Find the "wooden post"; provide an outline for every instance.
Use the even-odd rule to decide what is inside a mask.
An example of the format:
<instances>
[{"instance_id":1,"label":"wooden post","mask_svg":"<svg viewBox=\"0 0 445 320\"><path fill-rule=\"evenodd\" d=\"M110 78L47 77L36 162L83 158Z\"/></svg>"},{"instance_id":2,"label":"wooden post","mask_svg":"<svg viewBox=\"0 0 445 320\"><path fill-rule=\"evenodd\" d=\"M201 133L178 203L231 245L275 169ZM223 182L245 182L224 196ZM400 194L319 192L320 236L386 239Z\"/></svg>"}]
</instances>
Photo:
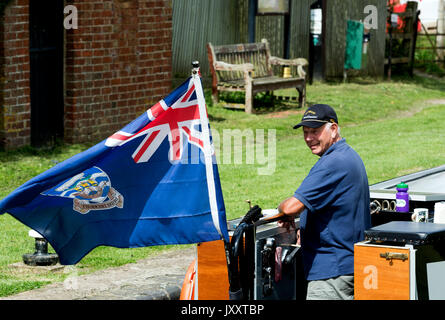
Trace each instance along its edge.
<instances>
[{"instance_id":1,"label":"wooden post","mask_svg":"<svg viewBox=\"0 0 445 320\"><path fill-rule=\"evenodd\" d=\"M248 5L248 42L253 43L255 42L255 38L256 18L257 4L257 0L249 0Z\"/></svg>"},{"instance_id":2,"label":"wooden post","mask_svg":"<svg viewBox=\"0 0 445 320\"><path fill-rule=\"evenodd\" d=\"M388 56L388 70L387 72L388 80L391 80L391 73L392 65L391 67L392 61L392 31L393 29L391 16L393 12L392 8L390 8L388 16L389 22L388 32L389 34Z\"/></svg>"},{"instance_id":3,"label":"wooden post","mask_svg":"<svg viewBox=\"0 0 445 320\"><path fill-rule=\"evenodd\" d=\"M289 7L289 13L284 15L284 36L283 34L284 42L283 46L284 50L284 58L289 60L290 56L290 24L292 8L292 4L290 0Z\"/></svg>"},{"instance_id":4,"label":"wooden post","mask_svg":"<svg viewBox=\"0 0 445 320\"><path fill-rule=\"evenodd\" d=\"M215 69L214 64L216 60L216 58L214 55L212 45L210 42L207 45L207 49L208 55L209 65L212 76L212 100L213 104L217 104L219 101L219 96L217 88L217 76L218 78L217 72Z\"/></svg>"},{"instance_id":5,"label":"wooden post","mask_svg":"<svg viewBox=\"0 0 445 320\"><path fill-rule=\"evenodd\" d=\"M246 71L244 75L245 79L245 112L249 114L253 114L253 106L254 98L252 84L252 78L250 72Z\"/></svg>"},{"instance_id":6,"label":"wooden post","mask_svg":"<svg viewBox=\"0 0 445 320\"><path fill-rule=\"evenodd\" d=\"M438 35L437 37L436 46L439 48L443 48L445 45L445 36L442 35L445 34L445 0L440 0L439 3L437 30ZM438 52L438 60L442 60L443 65L445 66L445 61L443 61L445 58L445 50L443 49L439 49Z\"/></svg>"},{"instance_id":7,"label":"wooden post","mask_svg":"<svg viewBox=\"0 0 445 320\"><path fill-rule=\"evenodd\" d=\"M413 76L414 65L415 59L415 52L417 40L418 31L418 27L420 11L416 9L416 11L414 14L413 24L413 28L412 33L413 31L413 36L411 41L410 54L409 73L412 78Z\"/></svg>"}]
</instances>

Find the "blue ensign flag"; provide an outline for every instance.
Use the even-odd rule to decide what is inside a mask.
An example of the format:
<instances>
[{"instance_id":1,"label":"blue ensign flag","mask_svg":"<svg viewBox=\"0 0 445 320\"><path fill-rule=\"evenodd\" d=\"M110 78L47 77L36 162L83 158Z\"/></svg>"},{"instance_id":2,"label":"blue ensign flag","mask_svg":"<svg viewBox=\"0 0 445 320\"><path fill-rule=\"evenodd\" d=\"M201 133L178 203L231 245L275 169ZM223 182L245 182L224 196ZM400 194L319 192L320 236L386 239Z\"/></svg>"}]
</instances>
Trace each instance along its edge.
<instances>
[{"instance_id":1,"label":"blue ensign flag","mask_svg":"<svg viewBox=\"0 0 445 320\"><path fill-rule=\"evenodd\" d=\"M59 164L30 180L0 201L0 213L7 212L45 237L58 254L61 264L75 264L94 248L103 245L125 248L157 245L195 243L228 238L225 209L217 167L214 157L206 108L200 78L195 74L166 97L125 127L93 147Z\"/></svg>"}]
</instances>

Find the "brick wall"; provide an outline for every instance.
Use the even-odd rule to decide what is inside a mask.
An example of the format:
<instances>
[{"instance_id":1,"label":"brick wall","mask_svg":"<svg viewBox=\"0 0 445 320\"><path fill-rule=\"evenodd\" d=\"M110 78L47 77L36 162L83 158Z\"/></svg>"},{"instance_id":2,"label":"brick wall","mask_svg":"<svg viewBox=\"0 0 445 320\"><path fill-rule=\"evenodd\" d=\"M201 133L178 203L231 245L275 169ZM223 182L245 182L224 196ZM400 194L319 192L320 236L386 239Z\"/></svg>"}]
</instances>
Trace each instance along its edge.
<instances>
[{"instance_id":1,"label":"brick wall","mask_svg":"<svg viewBox=\"0 0 445 320\"><path fill-rule=\"evenodd\" d=\"M30 96L29 79L30 75L29 60L29 33L28 0L13 0L6 8L4 14L0 19L0 147L8 149L19 146L30 144Z\"/></svg>"},{"instance_id":2,"label":"brick wall","mask_svg":"<svg viewBox=\"0 0 445 320\"><path fill-rule=\"evenodd\" d=\"M78 11L78 29L70 29L65 31L64 111L65 109L64 137L67 142L73 143L89 141L95 142L108 136L138 116L168 93L171 89L172 0L66 0L65 5L74 5ZM29 0L13 0L5 10L3 21L0 20L0 147L7 149L30 144L30 112L29 13Z\"/></svg>"},{"instance_id":3,"label":"brick wall","mask_svg":"<svg viewBox=\"0 0 445 320\"><path fill-rule=\"evenodd\" d=\"M139 115L169 92L171 88L171 57L172 17L171 0L136 0L126 1L118 0L96 1L74 0L67 3L75 5L78 10L78 29L66 30L66 60L65 139L69 142L78 142L103 139Z\"/></svg>"}]
</instances>

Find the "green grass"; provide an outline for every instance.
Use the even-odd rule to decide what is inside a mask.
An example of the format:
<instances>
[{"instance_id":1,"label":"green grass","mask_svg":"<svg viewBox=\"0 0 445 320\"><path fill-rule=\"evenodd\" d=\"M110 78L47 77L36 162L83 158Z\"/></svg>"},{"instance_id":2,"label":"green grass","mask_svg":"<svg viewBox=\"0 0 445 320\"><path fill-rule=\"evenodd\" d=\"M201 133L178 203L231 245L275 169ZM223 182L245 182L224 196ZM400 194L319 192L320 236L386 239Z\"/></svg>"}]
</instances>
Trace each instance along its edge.
<instances>
[{"instance_id":1,"label":"green grass","mask_svg":"<svg viewBox=\"0 0 445 320\"><path fill-rule=\"evenodd\" d=\"M0 292L8 293L4 295L9 295L19 293L25 291L34 289L39 288L47 284L52 282L48 280L31 280L29 276L27 279L19 279L15 277L11 276L7 274L2 274L0 277Z\"/></svg>"},{"instance_id":2,"label":"green grass","mask_svg":"<svg viewBox=\"0 0 445 320\"><path fill-rule=\"evenodd\" d=\"M343 137L363 158L371 184L408 173L445 164L445 104L425 102L431 100L445 99L445 80L435 80L416 77L412 79L398 79L394 76L392 82L376 82L365 78L355 83L342 84L315 83L307 88L308 103L327 103L332 105L338 113ZM288 105L264 106L262 98L255 100L258 113L250 115L238 110L225 109L220 104L212 106L210 102L210 92L206 91L210 121L213 131L223 135L224 130L231 129L247 130L264 129L266 134L273 129L276 134L276 165L272 175L258 175L258 168L265 167L256 161L252 164L219 163L219 170L228 220L245 215L248 207L244 200L248 199L264 208L274 208L283 198L291 196L318 158L310 153L303 140L301 130L293 130L292 126L301 119L302 110ZM9 265L22 260L22 254L34 252L34 242L27 234L29 229L6 213L0 217L0 297L39 287L54 281L62 281L69 275L65 273L47 273L31 274L15 270ZM61 145L52 149L38 150L29 147L9 152L0 152L0 199L5 196L26 181L56 164L88 148L92 144L74 145ZM88 254L76 267L78 275L139 260L166 248L158 247L131 249L121 249L109 247L98 247ZM293 90L278 92L286 95L295 94Z\"/></svg>"}]
</instances>

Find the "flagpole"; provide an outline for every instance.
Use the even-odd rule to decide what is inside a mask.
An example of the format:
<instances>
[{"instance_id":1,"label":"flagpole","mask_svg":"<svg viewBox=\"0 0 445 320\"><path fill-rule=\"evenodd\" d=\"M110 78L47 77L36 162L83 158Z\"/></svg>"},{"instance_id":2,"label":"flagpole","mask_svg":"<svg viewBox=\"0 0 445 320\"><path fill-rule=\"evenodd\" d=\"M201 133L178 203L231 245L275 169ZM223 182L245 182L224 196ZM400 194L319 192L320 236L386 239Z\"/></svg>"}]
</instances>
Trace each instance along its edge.
<instances>
[{"instance_id":1,"label":"flagpole","mask_svg":"<svg viewBox=\"0 0 445 320\"><path fill-rule=\"evenodd\" d=\"M213 223L222 239L223 237L220 225L216 195L216 190L214 178L212 154L212 149L210 139L209 123L207 113L204 95L200 78L199 61L192 61L192 77L197 97L202 131L204 137L203 140L205 164L210 207Z\"/></svg>"}]
</instances>

